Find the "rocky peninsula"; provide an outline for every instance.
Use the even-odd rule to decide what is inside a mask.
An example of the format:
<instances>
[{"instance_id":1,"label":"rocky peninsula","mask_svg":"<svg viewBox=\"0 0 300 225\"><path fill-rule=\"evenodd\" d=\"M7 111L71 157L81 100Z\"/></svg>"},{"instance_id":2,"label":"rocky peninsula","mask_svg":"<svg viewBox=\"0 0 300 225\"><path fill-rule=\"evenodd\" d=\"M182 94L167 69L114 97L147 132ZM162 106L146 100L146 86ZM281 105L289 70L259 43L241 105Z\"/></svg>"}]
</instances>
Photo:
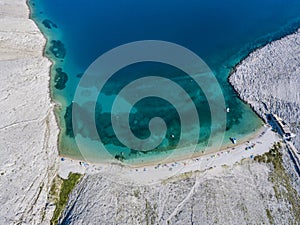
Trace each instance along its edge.
<instances>
[{"instance_id":1,"label":"rocky peninsula","mask_svg":"<svg viewBox=\"0 0 300 225\"><path fill-rule=\"evenodd\" d=\"M273 42L253 52L236 67L229 79L230 82L237 91L241 99L250 104L257 114L264 118L270 113L279 115L282 118L288 123L292 131L297 134L294 140L295 146L300 150L300 115L299 111L300 107L300 30L295 33Z\"/></svg>"}]
</instances>

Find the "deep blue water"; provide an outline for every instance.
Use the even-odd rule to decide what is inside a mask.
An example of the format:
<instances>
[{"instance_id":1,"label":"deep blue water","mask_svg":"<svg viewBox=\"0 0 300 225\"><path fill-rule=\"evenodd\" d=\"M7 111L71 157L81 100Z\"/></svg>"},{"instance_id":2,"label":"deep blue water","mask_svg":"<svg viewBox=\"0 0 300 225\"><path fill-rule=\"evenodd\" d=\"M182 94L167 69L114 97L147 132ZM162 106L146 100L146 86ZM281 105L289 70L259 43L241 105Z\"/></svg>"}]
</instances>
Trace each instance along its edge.
<instances>
[{"instance_id":1,"label":"deep blue water","mask_svg":"<svg viewBox=\"0 0 300 225\"><path fill-rule=\"evenodd\" d=\"M54 99L62 103L62 108L57 111L62 127L70 126L70 107L67 115L65 108L71 104L80 76L97 57L109 50L125 43L142 40L163 40L179 44L198 54L208 65L212 69L222 88L226 102L226 106L231 108L227 116L227 130L224 141L228 143L228 137L234 136L241 138L250 134L260 126L261 122L251 109L240 101L228 83L227 78L233 66L254 49L271 41L294 31L300 25L300 0L267 0L261 1L255 0L249 1L231 0L227 1L215 0L191 0L187 1L179 0L137 0L123 1L119 0L105 1L90 0L85 2L78 0L69 1L49 0L31 0L32 16L49 39L46 54L56 62L52 73L52 94ZM139 65L134 65L118 72L102 93L113 97L126 84L135 79L141 74L153 74L162 73L173 80L180 79L179 84L187 88L201 114L200 120L202 132L199 138L199 143L206 143L206 139L211 134L210 113L207 101L203 95L197 91L195 86L187 86L182 72L168 66L154 63L146 63ZM169 128L165 140L158 149L168 149L176 146L178 140L169 138L172 134L179 135L180 122L177 117L176 111L167 103L157 99L148 100L135 106L137 113L131 113L131 125L136 119L143 120L142 127L132 128L134 134L140 138L145 138L150 135L147 126L149 119L158 113L163 117L168 114L167 124ZM104 121L97 124L99 134L106 145L111 146L112 156L124 151L126 158L146 157L146 154L139 154L134 151L121 149L121 145L114 136L109 124L110 113L104 112L102 103L105 102L106 107L111 105L108 100L99 99L98 104L100 108L96 116L98 121ZM61 133L60 149L61 153L71 156L79 156L72 139L72 132L67 130ZM60 76L68 79L65 85L55 83L56 69L61 67ZM50 40L61 41L62 45L53 46ZM45 27L50 24L45 22L45 18L54 23L51 29ZM89 131L83 130L81 134L89 140ZM54 55L58 48L60 54Z\"/></svg>"}]
</instances>

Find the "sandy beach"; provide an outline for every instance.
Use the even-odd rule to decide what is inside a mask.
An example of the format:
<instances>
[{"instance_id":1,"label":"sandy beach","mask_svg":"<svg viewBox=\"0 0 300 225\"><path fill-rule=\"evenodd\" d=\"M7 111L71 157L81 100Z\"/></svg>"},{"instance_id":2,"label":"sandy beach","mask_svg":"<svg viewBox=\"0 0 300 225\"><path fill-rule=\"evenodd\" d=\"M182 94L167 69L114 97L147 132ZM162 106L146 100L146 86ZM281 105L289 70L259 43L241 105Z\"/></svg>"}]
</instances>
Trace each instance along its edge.
<instances>
[{"instance_id":1,"label":"sandy beach","mask_svg":"<svg viewBox=\"0 0 300 225\"><path fill-rule=\"evenodd\" d=\"M240 162L244 159L248 159L252 160L257 155L261 155L268 151L273 144L281 140L280 136L272 131L272 128L267 125L265 125L256 136L246 141L241 142L216 152L206 154L190 159L180 160L162 164L146 165L140 165L133 167L111 164L90 164L85 162L72 159L64 158L60 162L59 176L66 178L70 172L76 172L90 174L100 173L107 176L110 179L115 182L119 182L125 185L127 184L144 185L152 184L169 178L173 176L178 176L182 174L194 171L204 171L208 169L219 167L230 166Z\"/></svg>"}]
</instances>

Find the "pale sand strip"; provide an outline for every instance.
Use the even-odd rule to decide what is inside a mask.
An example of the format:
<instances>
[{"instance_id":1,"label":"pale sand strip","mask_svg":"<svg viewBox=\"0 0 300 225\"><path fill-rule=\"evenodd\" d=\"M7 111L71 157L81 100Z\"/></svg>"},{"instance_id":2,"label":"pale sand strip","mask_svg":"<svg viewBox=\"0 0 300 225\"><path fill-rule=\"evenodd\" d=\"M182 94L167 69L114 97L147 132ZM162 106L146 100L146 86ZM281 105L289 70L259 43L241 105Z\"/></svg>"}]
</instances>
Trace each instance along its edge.
<instances>
[{"instance_id":1,"label":"pale sand strip","mask_svg":"<svg viewBox=\"0 0 300 225\"><path fill-rule=\"evenodd\" d=\"M117 165L109 165L103 164L93 165L82 163L76 160L66 159L60 163L60 169L59 174L63 177L67 177L69 172L79 172L89 174L101 173L113 181L125 184L149 184L170 178L170 177L193 171L203 171L211 168L218 167L220 168L225 165L231 166L239 162L243 159L253 159L254 156L263 154L269 151L270 147L276 142L281 140L279 136L271 130L270 126L265 126L265 128L255 137L248 141L243 142L218 152L209 154L196 158L178 161L175 163L168 163L164 165L141 166L137 168L124 167ZM253 146L254 143L255 145L252 149L245 150L246 147Z\"/></svg>"},{"instance_id":2,"label":"pale sand strip","mask_svg":"<svg viewBox=\"0 0 300 225\"><path fill-rule=\"evenodd\" d=\"M48 90L50 61L43 56L43 50L45 43L45 39L33 21L29 19L29 11L25 0L0 0L0 112L1 116L0 127L0 224L49 224L52 208L46 207L47 197L52 180L57 172L57 141L58 129L52 109ZM43 213L45 217L42 222Z\"/></svg>"}]
</instances>

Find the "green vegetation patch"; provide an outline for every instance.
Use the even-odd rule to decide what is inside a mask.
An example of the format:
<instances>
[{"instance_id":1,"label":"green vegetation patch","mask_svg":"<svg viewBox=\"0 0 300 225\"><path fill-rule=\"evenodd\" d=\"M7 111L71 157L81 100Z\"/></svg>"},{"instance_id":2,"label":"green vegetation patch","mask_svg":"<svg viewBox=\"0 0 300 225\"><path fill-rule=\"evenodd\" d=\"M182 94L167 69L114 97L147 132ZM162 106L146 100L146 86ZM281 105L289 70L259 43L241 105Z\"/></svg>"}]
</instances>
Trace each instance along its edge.
<instances>
[{"instance_id":1,"label":"green vegetation patch","mask_svg":"<svg viewBox=\"0 0 300 225\"><path fill-rule=\"evenodd\" d=\"M291 182L290 175L286 171L283 164L282 155L280 151L281 147L281 143L277 141L270 150L270 151L260 156L257 156L253 159L256 161L266 163L271 163L274 168L269 177L270 181L274 184L273 189L274 187L275 196L278 200L282 200L284 202L288 201L291 206L291 212L293 213L295 221L300 221L300 197L296 191L293 187ZM266 212L270 222L272 224L273 219L270 210L267 210Z\"/></svg>"},{"instance_id":2,"label":"green vegetation patch","mask_svg":"<svg viewBox=\"0 0 300 225\"><path fill-rule=\"evenodd\" d=\"M146 225L154 225L157 217L156 211L157 209L157 205L155 204L152 206L148 200L146 198L145 207L145 219Z\"/></svg>"},{"instance_id":3,"label":"green vegetation patch","mask_svg":"<svg viewBox=\"0 0 300 225\"><path fill-rule=\"evenodd\" d=\"M166 184L171 183L176 182L180 180L184 180L193 179L193 177L194 177L198 174L202 173L206 170L202 171L196 170L195 171L191 171L187 172L177 175L175 175L164 180L162 180L162 184L164 185L168 185Z\"/></svg>"},{"instance_id":4,"label":"green vegetation patch","mask_svg":"<svg viewBox=\"0 0 300 225\"><path fill-rule=\"evenodd\" d=\"M282 143L278 142L274 144L270 150L270 151L262 155L255 156L254 160L258 162L271 163L273 164L275 169L278 168L279 170L282 169L282 153L280 152L281 144Z\"/></svg>"},{"instance_id":5,"label":"green vegetation patch","mask_svg":"<svg viewBox=\"0 0 300 225\"><path fill-rule=\"evenodd\" d=\"M274 220L269 209L266 209L266 213L269 220L270 224L274 224Z\"/></svg>"},{"instance_id":6,"label":"green vegetation patch","mask_svg":"<svg viewBox=\"0 0 300 225\"><path fill-rule=\"evenodd\" d=\"M51 225L56 225L68 201L69 195L76 185L80 180L82 176L81 174L75 173L70 173L68 177L68 179L63 179L59 177L59 176L54 179L52 186L49 193L52 197L55 203L55 210L53 214L53 216L51 220Z\"/></svg>"}]
</instances>

